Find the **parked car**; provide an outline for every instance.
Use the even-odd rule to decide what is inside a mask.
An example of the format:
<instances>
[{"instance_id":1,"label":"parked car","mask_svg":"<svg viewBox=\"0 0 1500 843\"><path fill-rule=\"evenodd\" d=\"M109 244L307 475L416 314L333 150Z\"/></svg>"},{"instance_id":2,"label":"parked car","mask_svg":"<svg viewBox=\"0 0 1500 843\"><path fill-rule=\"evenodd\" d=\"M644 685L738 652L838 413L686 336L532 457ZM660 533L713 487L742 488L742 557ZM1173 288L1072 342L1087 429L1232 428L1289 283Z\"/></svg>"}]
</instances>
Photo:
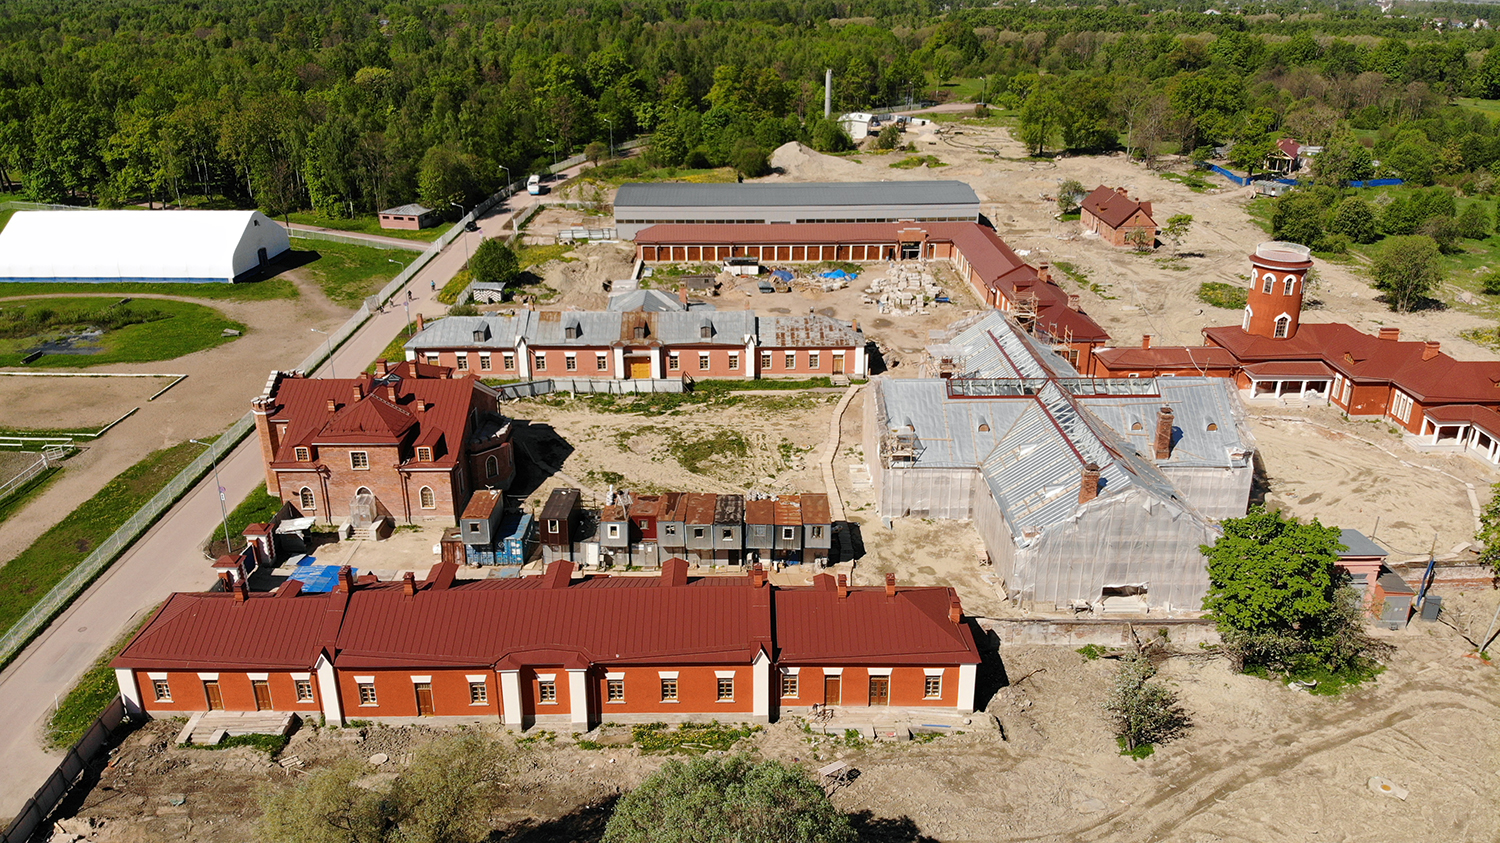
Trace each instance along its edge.
<instances>
[{"instance_id":1,"label":"parked car","mask_svg":"<svg viewBox=\"0 0 1500 843\"><path fill-rule=\"evenodd\" d=\"M471 232L475 232L480 230L480 229L476 222L471 220L465 226L465 230Z\"/></svg>"}]
</instances>

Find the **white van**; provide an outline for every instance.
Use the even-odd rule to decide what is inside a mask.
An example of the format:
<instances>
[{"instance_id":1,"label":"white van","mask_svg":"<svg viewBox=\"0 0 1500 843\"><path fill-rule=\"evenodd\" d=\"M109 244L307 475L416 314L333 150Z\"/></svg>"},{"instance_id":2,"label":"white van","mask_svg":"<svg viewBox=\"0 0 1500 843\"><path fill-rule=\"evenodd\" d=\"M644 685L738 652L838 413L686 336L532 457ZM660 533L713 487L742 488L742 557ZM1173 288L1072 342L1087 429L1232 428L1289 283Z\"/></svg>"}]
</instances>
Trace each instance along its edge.
<instances>
[{"instance_id":1,"label":"white van","mask_svg":"<svg viewBox=\"0 0 1500 843\"><path fill-rule=\"evenodd\" d=\"M543 191L539 174L533 174L528 178L527 185L527 190L530 195L541 195Z\"/></svg>"}]
</instances>

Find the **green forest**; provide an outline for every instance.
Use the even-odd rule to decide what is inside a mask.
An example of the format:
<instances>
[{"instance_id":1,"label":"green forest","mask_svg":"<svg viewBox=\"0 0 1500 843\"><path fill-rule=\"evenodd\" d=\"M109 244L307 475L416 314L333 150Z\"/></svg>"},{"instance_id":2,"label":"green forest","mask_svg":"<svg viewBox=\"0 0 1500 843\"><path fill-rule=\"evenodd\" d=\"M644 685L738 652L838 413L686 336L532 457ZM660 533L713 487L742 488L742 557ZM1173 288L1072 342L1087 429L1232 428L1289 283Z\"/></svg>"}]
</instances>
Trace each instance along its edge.
<instances>
[{"instance_id":1,"label":"green forest","mask_svg":"<svg viewBox=\"0 0 1500 843\"><path fill-rule=\"evenodd\" d=\"M923 0L812 0L679 3L656 0L535 0L447 2L432 0L12 0L0 8L0 186L30 200L115 206L154 203L202 207L258 207L274 215L307 209L331 217L355 217L414 199L435 207L468 202L569 154L650 133L649 161L658 166L732 166L744 173L763 172L768 151L792 139L834 152L851 145L837 124L822 118L823 70L833 69L835 112L944 99L957 85L1015 113L1021 138L1039 154L1124 148L1140 158L1233 144L1233 160L1251 167L1277 135L1330 146L1328 178L1356 177L1374 166L1417 183L1491 190L1500 144L1494 112L1454 105L1458 97L1500 98L1500 34L1476 23L1492 7L1445 3L1398 4L1385 13L1374 3L1247 3L1224 15L1207 2L1066 4L1054 2L934 3Z\"/></svg>"}]
</instances>

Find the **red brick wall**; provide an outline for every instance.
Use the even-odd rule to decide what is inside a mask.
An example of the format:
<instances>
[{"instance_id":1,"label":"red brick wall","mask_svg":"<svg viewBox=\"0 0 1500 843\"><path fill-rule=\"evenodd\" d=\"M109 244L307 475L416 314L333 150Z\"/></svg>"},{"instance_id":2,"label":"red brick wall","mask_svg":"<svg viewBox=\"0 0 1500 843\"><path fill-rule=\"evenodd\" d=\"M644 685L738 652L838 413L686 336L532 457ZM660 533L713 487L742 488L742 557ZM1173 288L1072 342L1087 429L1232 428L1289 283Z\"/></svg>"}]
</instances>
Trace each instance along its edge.
<instances>
[{"instance_id":1,"label":"red brick wall","mask_svg":"<svg viewBox=\"0 0 1500 843\"><path fill-rule=\"evenodd\" d=\"M608 672L624 672L624 703L607 703L607 678L604 670L591 674L591 696L598 701L599 720L608 721L616 714L670 714L685 715L700 714L711 715L723 713L746 714L753 712L753 668L747 665L681 666L664 665L660 667L639 667L609 668ZM676 670L678 674L678 703L661 701L660 670ZM734 701L724 703L717 700L717 671L735 670Z\"/></svg>"},{"instance_id":2,"label":"red brick wall","mask_svg":"<svg viewBox=\"0 0 1500 843\"><path fill-rule=\"evenodd\" d=\"M854 375L856 350L851 348L790 349L769 347L761 347L756 350L757 354L771 353L770 367L760 365L759 372L760 376L808 377L832 374L834 369L834 350L844 351L844 374ZM789 369L785 366L786 353L796 353L795 367ZM809 352L817 352L819 360L816 368L810 365Z\"/></svg>"},{"instance_id":3,"label":"red brick wall","mask_svg":"<svg viewBox=\"0 0 1500 843\"><path fill-rule=\"evenodd\" d=\"M960 668L950 666L944 669L941 698L925 699L925 669L918 667L894 667L889 678L889 705L912 707L956 707ZM799 673L798 697L779 697L782 707L799 707L825 703L825 677L821 667L802 667ZM845 667L842 672L840 706L869 706L870 674L867 668ZM773 695L780 695L780 671L773 671Z\"/></svg>"},{"instance_id":4,"label":"red brick wall","mask_svg":"<svg viewBox=\"0 0 1500 843\"><path fill-rule=\"evenodd\" d=\"M565 716L571 714L571 687L569 672L563 667L539 667L520 670L523 714L530 716L547 716L560 715ZM552 675L556 686L556 703L541 703L540 698L541 675Z\"/></svg>"},{"instance_id":5,"label":"red brick wall","mask_svg":"<svg viewBox=\"0 0 1500 843\"><path fill-rule=\"evenodd\" d=\"M1387 385L1369 385L1353 384L1349 405L1345 408L1350 415L1383 415L1390 406L1391 388Z\"/></svg>"},{"instance_id":6,"label":"red brick wall","mask_svg":"<svg viewBox=\"0 0 1500 843\"><path fill-rule=\"evenodd\" d=\"M466 669L338 670L339 693L345 717L350 720L371 717L418 717L415 676L431 676L434 716L499 716L501 692L499 683L493 672L484 668L464 668ZM471 705L468 679L469 674L486 676L488 702L481 705ZM378 705L360 705L357 676L373 676Z\"/></svg>"},{"instance_id":7,"label":"red brick wall","mask_svg":"<svg viewBox=\"0 0 1500 843\"><path fill-rule=\"evenodd\" d=\"M136 670L135 674L143 709L148 712L165 714L206 711L208 707L204 684L196 672L167 671L167 681L171 687L171 702L158 702L155 698L153 683L146 670ZM319 710L317 677L313 673L309 679L313 683L314 695L313 701L300 703L296 701L295 682L289 673L268 672L267 682L270 690L273 711L315 712ZM225 711L257 711L251 681L247 672L233 673L219 671L218 683Z\"/></svg>"}]
</instances>

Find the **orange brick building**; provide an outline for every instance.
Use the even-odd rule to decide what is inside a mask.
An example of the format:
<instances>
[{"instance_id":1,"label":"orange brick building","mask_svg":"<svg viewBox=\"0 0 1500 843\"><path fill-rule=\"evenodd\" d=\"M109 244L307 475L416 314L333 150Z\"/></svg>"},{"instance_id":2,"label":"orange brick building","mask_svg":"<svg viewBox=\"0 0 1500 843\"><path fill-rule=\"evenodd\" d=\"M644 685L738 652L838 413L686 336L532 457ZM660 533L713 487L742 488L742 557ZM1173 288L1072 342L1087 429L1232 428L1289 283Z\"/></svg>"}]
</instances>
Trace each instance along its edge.
<instances>
[{"instance_id":1,"label":"orange brick building","mask_svg":"<svg viewBox=\"0 0 1500 843\"><path fill-rule=\"evenodd\" d=\"M1160 228L1152 217L1152 203L1131 200L1124 188L1111 188L1101 185L1086 197L1080 205L1080 220L1084 230L1095 233L1114 246L1132 246L1131 236L1133 232L1140 232L1142 237L1149 238L1146 242L1153 248Z\"/></svg>"},{"instance_id":2,"label":"orange brick building","mask_svg":"<svg viewBox=\"0 0 1500 843\"><path fill-rule=\"evenodd\" d=\"M296 374L275 373L269 391L251 403L262 450L268 491L293 505L303 514L330 523L342 523L362 501L378 515L401 522L438 521L453 523L476 488L506 488L515 473L509 422L499 412L495 392L472 377L453 378L449 369L408 362L389 366L382 360L374 371L354 378L309 379Z\"/></svg>"},{"instance_id":3,"label":"orange brick building","mask_svg":"<svg viewBox=\"0 0 1500 843\"><path fill-rule=\"evenodd\" d=\"M809 588L776 588L759 568L744 576L689 577L686 561L665 563L660 577L574 577L571 562L553 562L542 576L455 582L456 565L440 563L423 582L376 583L342 571L336 592L304 595L293 582L272 593L248 593L238 584L226 592L173 595L112 662L122 694L133 711L155 716L204 711L288 711L341 723L351 718L398 722L427 717L459 722L501 722L508 725L563 724L582 730L600 722L674 722L698 719L765 722L814 703L861 707L898 706L968 712L974 708L978 650L952 588L917 587L853 588L820 574Z\"/></svg>"}]
</instances>

